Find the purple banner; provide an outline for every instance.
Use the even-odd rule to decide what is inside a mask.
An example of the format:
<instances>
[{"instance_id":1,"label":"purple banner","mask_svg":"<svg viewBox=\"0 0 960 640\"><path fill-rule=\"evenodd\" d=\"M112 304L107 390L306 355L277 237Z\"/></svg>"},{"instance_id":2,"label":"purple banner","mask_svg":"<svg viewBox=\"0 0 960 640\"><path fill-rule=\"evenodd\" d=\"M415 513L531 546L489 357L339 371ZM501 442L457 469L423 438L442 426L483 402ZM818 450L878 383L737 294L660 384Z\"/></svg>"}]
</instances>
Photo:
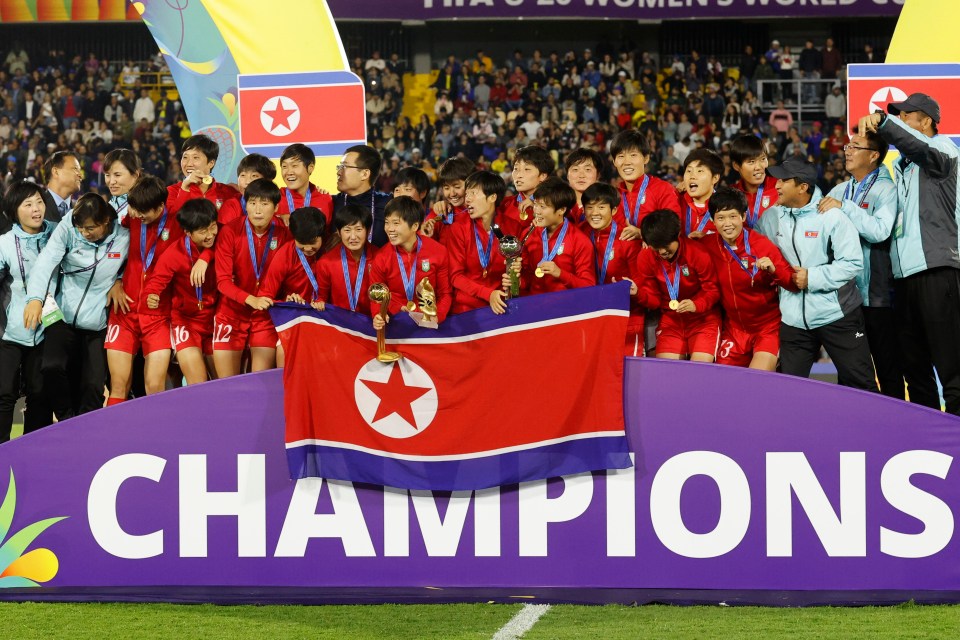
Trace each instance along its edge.
<instances>
[{"instance_id":1,"label":"purple banner","mask_svg":"<svg viewBox=\"0 0 960 640\"><path fill-rule=\"evenodd\" d=\"M76 418L0 446L0 571L0 592L0 599L128 599L217 600L232 589L265 598L299 600L306 590L348 601L358 593L401 594L464 600L491 589L509 593L576 593L576 599L634 601L636 590L660 590L659 600L690 601L693 593L819 592L829 602L863 601L863 594L933 592L936 599L955 599L960 590L959 548L953 514L960 506L960 484L949 474L960 447L960 419L937 412L838 386L748 370L647 359L627 359L624 397L627 428L637 467L472 492L441 493L397 491L312 478L290 481L284 451L281 371L249 375L168 392ZM7 491L8 473L15 477L16 492ZM549 387L535 401L549 402Z\"/></svg>"},{"instance_id":2,"label":"purple banner","mask_svg":"<svg viewBox=\"0 0 960 640\"><path fill-rule=\"evenodd\" d=\"M338 20L448 20L452 19L567 18L649 20L673 20L699 18L823 17L880 16L898 16L905 0L621 0L397 0L389 3L378 0L327 0L333 16Z\"/></svg>"}]
</instances>

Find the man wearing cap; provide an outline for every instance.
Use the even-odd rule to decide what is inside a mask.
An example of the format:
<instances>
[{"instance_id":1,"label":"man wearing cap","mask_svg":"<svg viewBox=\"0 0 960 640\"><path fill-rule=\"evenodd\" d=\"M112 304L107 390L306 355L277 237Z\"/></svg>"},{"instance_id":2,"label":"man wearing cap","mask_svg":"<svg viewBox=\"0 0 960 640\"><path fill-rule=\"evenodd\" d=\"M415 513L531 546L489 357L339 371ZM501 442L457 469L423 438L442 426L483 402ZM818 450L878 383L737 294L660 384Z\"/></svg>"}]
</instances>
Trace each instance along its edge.
<instances>
[{"instance_id":1,"label":"man wearing cap","mask_svg":"<svg viewBox=\"0 0 960 640\"><path fill-rule=\"evenodd\" d=\"M960 416L960 231L960 203L958 197L958 149L950 139L937 133L941 113L938 103L925 93L913 93L905 101L888 104L889 117L880 111L859 120L859 135L875 131L902 155L895 165L899 205L891 241L891 259L894 278L894 316L900 339L902 363L911 402L939 409L939 400L933 372L934 367L942 385L947 411Z\"/></svg>"},{"instance_id":2,"label":"man wearing cap","mask_svg":"<svg viewBox=\"0 0 960 640\"><path fill-rule=\"evenodd\" d=\"M793 292L781 287L780 296L781 321L780 334L781 371L807 378L823 346L838 370L838 381L844 385L871 391L877 391L861 306L862 300L855 279L862 272L863 260L857 230L840 208L832 208L819 215L817 208L822 195L816 187L817 172L814 165L801 158L791 158L779 165L767 169L768 173L777 180L778 203L764 215L777 218L772 238L794 270L793 281L800 292Z\"/></svg>"}]
</instances>

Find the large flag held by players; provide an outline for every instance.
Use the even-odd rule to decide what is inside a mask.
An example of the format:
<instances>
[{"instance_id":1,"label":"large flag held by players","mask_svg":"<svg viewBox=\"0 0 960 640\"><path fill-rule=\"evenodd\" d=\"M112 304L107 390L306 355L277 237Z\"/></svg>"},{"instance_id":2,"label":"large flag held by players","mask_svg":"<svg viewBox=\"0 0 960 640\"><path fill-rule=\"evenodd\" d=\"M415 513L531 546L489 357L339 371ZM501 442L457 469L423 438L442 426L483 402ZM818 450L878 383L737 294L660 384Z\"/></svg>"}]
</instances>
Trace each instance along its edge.
<instances>
[{"instance_id":1,"label":"large flag held by players","mask_svg":"<svg viewBox=\"0 0 960 640\"><path fill-rule=\"evenodd\" d=\"M387 349L403 354L399 362L383 363L376 360L376 339L370 318L329 306L322 312L282 303L271 310L285 353L284 381L287 455L292 478L321 477L411 489L470 490L588 471L630 467L623 415L622 388L623 366L622 347L628 312L628 283L611 285L511 300L509 313L497 317L488 308L449 317L437 330L420 328L404 313L394 316L387 328Z\"/></svg>"}]
</instances>

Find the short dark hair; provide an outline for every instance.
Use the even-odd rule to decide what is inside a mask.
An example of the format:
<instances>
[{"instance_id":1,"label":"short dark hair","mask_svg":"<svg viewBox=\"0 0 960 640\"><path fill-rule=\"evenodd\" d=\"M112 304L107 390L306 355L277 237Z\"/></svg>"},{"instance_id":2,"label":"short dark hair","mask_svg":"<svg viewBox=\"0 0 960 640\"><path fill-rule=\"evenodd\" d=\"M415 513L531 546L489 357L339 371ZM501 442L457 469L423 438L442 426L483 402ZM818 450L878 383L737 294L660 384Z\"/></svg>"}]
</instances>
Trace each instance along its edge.
<instances>
[{"instance_id":1,"label":"short dark hair","mask_svg":"<svg viewBox=\"0 0 960 640\"><path fill-rule=\"evenodd\" d=\"M796 186L799 187L803 185L807 185L807 194L811 196L813 195L816 188L816 183L812 181L806 181L799 177L791 177L786 179L792 181L793 181Z\"/></svg>"},{"instance_id":2,"label":"short dark hair","mask_svg":"<svg viewBox=\"0 0 960 640\"><path fill-rule=\"evenodd\" d=\"M713 176L722 176L724 171L723 161L717 153L711 150L704 148L697 148L690 151L684 161L682 169L685 172L688 167L695 162L708 169Z\"/></svg>"},{"instance_id":3,"label":"short dark hair","mask_svg":"<svg viewBox=\"0 0 960 640\"><path fill-rule=\"evenodd\" d=\"M272 202L275 206L279 204L281 195L279 187L271 180L264 178L259 178L249 183L245 189L244 196L247 201L256 198L266 199Z\"/></svg>"},{"instance_id":4,"label":"short dark hair","mask_svg":"<svg viewBox=\"0 0 960 640\"><path fill-rule=\"evenodd\" d=\"M61 168L66 160L71 157L77 159L79 162L79 157L75 152L71 151L62 150L53 153L43 166L43 174L45 182L49 182L52 176L52 170Z\"/></svg>"},{"instance_id":5,"label":"short dark hair","mask_svg":"<svg viewBox=\"0 0 960 640\"><path fill-rule=\"evenodd\" d=\"M164 182L152 175L144 175L134 184L129 193L127 202L128 206L134 210L142 213L154 210L165 205L168 193Z\"/></svg>"},{"instance_id":6,"label":"short dark hair","mask_svg":"<svg viewBox=\"0 0 960 640\"><path fill-rule=\"evenodd\" d=\"M353 153L357 153L358 157L356 162L357 166L360 170L370 170L370 175L369 181L372 186L379 176L382 162L381 156L376 150L369 146L364 144L352 146L346 149L344 154Z\"/></svg>"},{"instance_id":7,"label":"short dark hair","mask_svg":"<svg viewBox=\"0 0 960 640\"><path fill-rule=\"evenodd\" d=\"M679 239L681 228L680 219L676 212L668 209L659 209L646 216L641 223L641 234L645 243L649 246L656 249L667 247L673 242Z\"/></svg>"},{"instance_id":8,"label":"short dark hair","mask_svg":"<svg viewBox=\"0 0 960 640\"><path fill-rule=\"evenodd\" d=\"M877 131L867 131L864 136L872 147L876 149L879 154L878 160L876 164L877 167L881 166L884 162L889 150L889 143L881 137Z\"/></svg>"},{"instance_id":9,"label":"short dark hair","mask_svg":"<svg viewBox=\"0 0 960 640\"><path fill-rule=\"evenodd\" d=\"M567 171L574 166L585 162L589 162L593 164L599 175L603 173L606 165L603 156L599 153L591 149L581 147L568 154L564 160L564 166Z\"/></svg>"},{"instance_id":10,"label":"short dark hair","mask_svg":"<svg viewBox=\"0 0 960 640\"><path fill-rule=\"evenodd\" d=\"M429 178L423 170L416 167L405 167L396 173L395 178L395 182L396 186L409 185L413 186L417 193L426 194L431 189L431 183Z\"/></svg>"},{"instance_id":11,"label":"short dark hair","mask_svg":"<svg viewBox=\"0 0 960 640\"><path fill-rule=\"evenodd\" d=\"M475 188L479 188L486 198L492 195L496 195L495 206L499 206L505 196L507 187L503 178L498 174L491 171L484 170L475 172L469 175L464 182L467 189Z\"/></svg>"},{"instance_id":12,"label":"short dark hair","mask_svg":"<svg viewBox=\"0 0 960 640\"><path fill-rule=\"evenodd\" d=\"M611 158L615 158L622 153L633 151L638 151L645 156L649 156L651 152L647 139L639 130L633 129L628 129L617 134L611 142L610 153Z\"/></svg>"},{"instance_id":13,"label":"short dark hair","mask_svg":"<svg viewBox=\"0 0 960 640\"><path fill-rule=\"evenodd\" d=\"M25 200L37 194L43 196L43 188L35 183L27 180L22 180L12 184L7 190L2 200L2 206L3 212L11 224L19 224L17 213L20 206ZM1 223L1 227L7 227Z\"/></svg>"},{"instance_id":14,"label":"short dark hair","mask_svg":"<svg viewBox=\"0 0 960 640\"><path fill-rule=\"evenodd\" d=\"M326 230L326 219L322 211L315 207L300 207L291 213L289 220L289 225L291 233L296 241L302 244L312 244L318 238L322 238Z\"/></svg>"},{"instance_id":15,"label":"short dark hair","mask_svg":"<svg viewBox=\"0 0 960 640\"><path fill-rule=\"evenodd\" d=\"M719 211L730 210L735 210L739 212L741 216L745 216L748 208L748 203L745 194L739 190L724 186L719 186L709 199L708 206L709 213L713 216Z\"/></svg>"},{"instance_id":16,"label":"short dark hair","mask_svg":"<svg viewBox=\"0 0 960 640\"><path fill-rule=\"evenodd\" d=\"M423 205L409 196L398 196L389 201L386 206L384 212L384 219L388 218L394 215L398 216L410 226L422 223L424 214Z\"/></svg>"},{"instance_id":17,"label":"short dark hair","mask_svg":"<svg viewBox=\"0 0 960 640\"><path fill-rule=\"evenodd\" d=\"M129 149L113 149L106 154L102 163L103 171L108 172L113 164L118 162L122 164L131 175L136 175L141 169L141 162L139 156L133 151Z\"/></svg>"},{"instance_id":18,"label":"short dark hair","mask_svg":"<svg viewBox=\"0 0 960 640\"><path fill-rule=\"evenodd\" d=\"M276 166L272 160L261 154L253 153L242 158L237 168L237 176L246 171L253 171L259 173L262 177L271 180L275 180L277 171Z\"/></svg>"},{"instance_id":19,"label":"short dark hair","mask_svg":"<svg viewBox=\"0 0 960 640\"><path fill-rule=\"evenodd\" d=\"M294 159L300 160L305 166L315 165L316 155L307 145L300 143L293 143L285 148L280 157L280 164L287 160Z\"/></svg>"},{"instance_id":20,"label":"short dark hair","mask_svg":"<svg viewBox=\"0 0 960 640\"><path fill-rule=\"evenodd\" d=\"M746 134L737 136L731 141L729 150L731 162L735 164L741 164L745 161L760 157L760 156L766 154L763 143L757 136Z\"/></svg>"},{"instance_id":21,"label":"short dark hair","mask_svg":"<svg viewBox=\"0 0 960 640\"><path fill-rule=\"evenodd\" d=\"M100 196L94 193L87 193L80 197L74 206L71 219L72 225L76 228L83 227L89 220L96 224L103 224L113 221L117 219L117 211Z\"/></svg>"},{"instance_id":22,"label":"short dark hair","mask_svg":"<svg viewBox=\"0 0 960 640\"><path fill-rule=\"evenodd\" d=\"M450 183L464 180L475 171L475 165L473 161L460 157L455 157L447 160L441 164L438 173L438 181L441 186Z\"/></svg>"},{"instance_id":23,"label":"short dark hair","mask_svg":"<svg viewBox=\"0 0 960 640\"><path fill-rule=\"evenodd\" d=\"M359 222L365 229L369 230L372 224L372 215L369 209L360 205L352 204L347 204L334 213L333 225L338 234L343 228Z\"/></svg>"},{"instance_id":24,"label":"short dark hair","mask_svg":"<svg viewBox=\"0 0 960 640\"><path fill-rule=\"evenodd\" d=\"M535 200L540 200L544 202L555 209L563 209L568 213L576 203L576 191L561 179L557 177L550 177L540 184L535 191L533 195Z\"/></svg>"},{"instance_id":25,"label":"short dark hair","mask_svg":"<svg viewBox=\"0 0 960 640\"><path fill-rule=\"evenodd\" d=\"M618 190L610 184L602 182L598 182L589 186L583 193L581 197L581 202L584 207L590 204L608 204L613 210L620 204L621 198Z\"/></svg>"},{"instance_id":26,"label":"short dark hair","mask_svg":"<svg viewBox=\"0 0 960 640\"><path fill-rule=\"evenodd\" d=\"M521 162L534 166L540 175L547 174L551 174L555 168L555 163L552 157L546 149L536 145L527 145L517 150L514 157L514 164Z\"/></svg>"},{"instance_id":27,"label":"short dark hair","mask_svg":"<svg viewBox=\"0 0 960 640\"><path fill-rule=\"evenodd\" d=\"M212 224L217 222L217 210L213 203L204 198L194 198L185 202L177 214L177 219L180 225L185 232L189 233L208 228Z\"/></svg>"},{"instance_id":28,"label":"short dark hair","mask_svg":"<svg viewBox=\"0 0 960 640\"><path fill-rule=\"evenodd\" d=\"M181 148L181 155L189 150L196 149L205 155L208 161L217 161L219 154L219 144L204 134L195 134L187 139L183 144Z\"/></svg>"}]
</instances>

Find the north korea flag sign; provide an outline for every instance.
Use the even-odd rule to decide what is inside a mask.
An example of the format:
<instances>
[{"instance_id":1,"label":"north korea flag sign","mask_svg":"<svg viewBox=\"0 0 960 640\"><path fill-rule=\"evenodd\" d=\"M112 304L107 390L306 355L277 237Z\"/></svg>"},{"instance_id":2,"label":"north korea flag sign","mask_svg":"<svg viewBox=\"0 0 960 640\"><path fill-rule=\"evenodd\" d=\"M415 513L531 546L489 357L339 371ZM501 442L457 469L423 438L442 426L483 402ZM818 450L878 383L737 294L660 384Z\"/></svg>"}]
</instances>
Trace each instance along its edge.
<instances>
[{"instance_id":1,"label":"north korea flag sign","mask_svg":"<svg viewBox=\"0 0 960 640\"><path fill-rule=\"evenodd\" d=\"M622 392L623 365L622 348L629 307L629 282L513 300L506 315L496 316L488 308L451 316L436 330L418 328L405 313L392 317L387 329L387 348L404 356L399 362L381 363L376 358L376 341L370 318L329 306L322 313L297 305L279 304L270 309L285 352L284 381L287 455L292 479L312 476L412 489L439 490L471 490L602 469L626 468L631 465L624 427Z\"/></svg>"},{"instance_id":2,"label":"north korea flag sign","mask_svg":"<svg viewBox=\"0 0 960 640\"><path fill-rule=\"evenodd\" d=\"M342 71L325 72L262 74L242 74L238 76L239 129L241 146L249 153L257 152L272 158L278 158L286 146L295 142L306 144L318 156L339 156L349 146L366 143L366 126L364 88L362 80L353 73Z\"/></svg>"}]
</instances>

